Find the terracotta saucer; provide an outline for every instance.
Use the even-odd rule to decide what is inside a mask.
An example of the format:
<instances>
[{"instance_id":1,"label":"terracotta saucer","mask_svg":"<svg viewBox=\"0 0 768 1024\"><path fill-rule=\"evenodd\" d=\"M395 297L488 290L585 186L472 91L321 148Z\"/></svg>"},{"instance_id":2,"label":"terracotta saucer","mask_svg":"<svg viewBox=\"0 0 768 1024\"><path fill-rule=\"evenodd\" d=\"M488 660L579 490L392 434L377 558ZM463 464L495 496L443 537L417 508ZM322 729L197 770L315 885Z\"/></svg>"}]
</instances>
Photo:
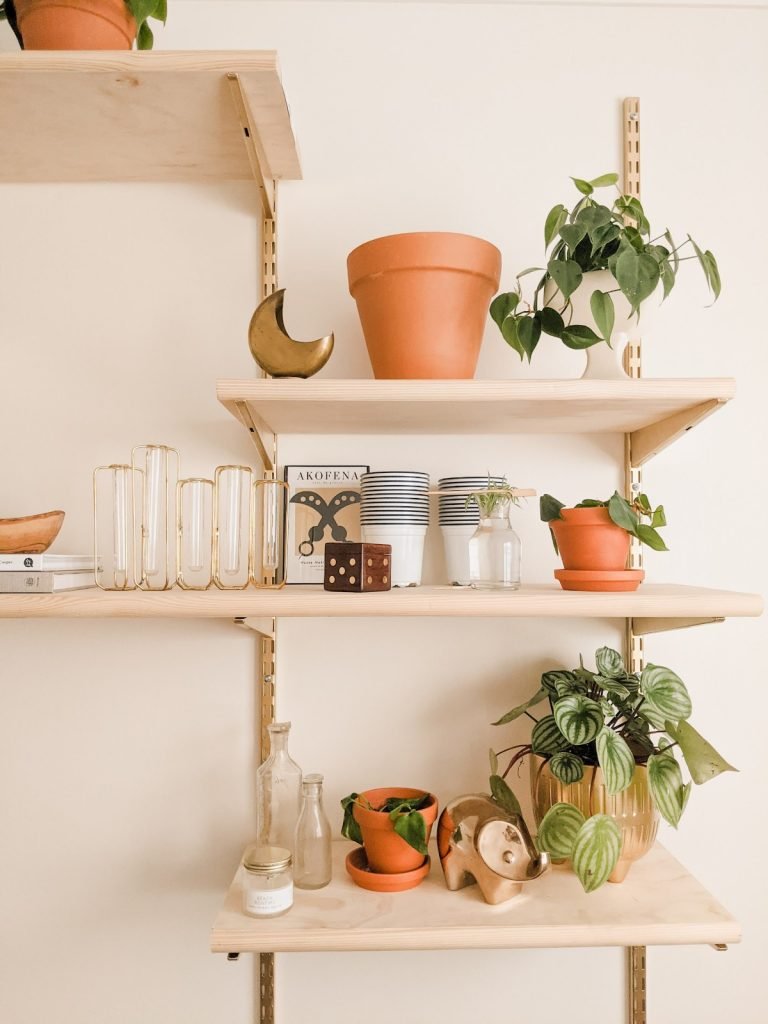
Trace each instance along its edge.
<instances>
[{"instance_id":1,"label":"terracotta saucer","mask_svg":"<svg viewBox=\"0 0 768 1024\"><path fill-rule=\"evenodd\" d=\"M376 892L397 892L409 890L419 885L429 873L431 863L429 855L423 864L417 869L402 873L390 874L377 873L370 870L364 848L358 847L348 854L345 862L347 871L357 885L365 889Z\"/></svg>"},{"instance_id":2,"label":"terracotta saucer","mask_svg":"<svg viewBox=\"0 0 768 1024\"><path fill-rule=\"evenodd\" d=\"M644 570L623 570L617 571L595 570L576 570L558 569L554 574L564 590L596 592L627 592L636 590L645 577Z\"/></svg>"}]
</instances>

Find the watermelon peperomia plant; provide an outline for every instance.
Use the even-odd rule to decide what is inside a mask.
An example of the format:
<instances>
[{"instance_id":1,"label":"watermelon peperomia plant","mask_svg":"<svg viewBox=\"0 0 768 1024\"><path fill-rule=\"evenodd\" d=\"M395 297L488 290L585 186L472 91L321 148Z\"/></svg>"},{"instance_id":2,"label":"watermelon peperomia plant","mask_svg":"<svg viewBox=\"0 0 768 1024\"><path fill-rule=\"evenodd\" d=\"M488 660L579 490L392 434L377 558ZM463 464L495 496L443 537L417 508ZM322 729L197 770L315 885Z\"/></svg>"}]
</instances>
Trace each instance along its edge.
<instances>
[{"instance_id":1,"label":"watermelon peperomia plant","mask_svg":"<svg viewBox=\"0 0 768 1024\"><path fill-rule=\"evenodd\" d=\"M647 766L649 790L660 815L676 828L690 795L691 782L685 783L675 750L679 750L694 783L701 784L726 771L736 771L688 722L693 707L686 685L670 668L648 664L640 674L627 672L621 654L605 646L596 652L596 672L581 666L570 671L557 669L543 673L539 690L528 700L507 713L493 725L504 725L525 715L534 721L530 742L507 748L500 754L515 750L502 778L529 753L545 758L553 775L563 784L579 783L588 767L601 767L607 793L616 795L629 787L637 765ZM594 891L605 883L618 861L621 848L621 831L612 816L597 813L586 819L578 808L568 803L555 803L540 822L537 844L554 858L569 859L586 892ZM529 710L547 700L549 713L537 718ZM491 752L492 777L498 777L498 754Z\"/></svg>"}]
</instances>

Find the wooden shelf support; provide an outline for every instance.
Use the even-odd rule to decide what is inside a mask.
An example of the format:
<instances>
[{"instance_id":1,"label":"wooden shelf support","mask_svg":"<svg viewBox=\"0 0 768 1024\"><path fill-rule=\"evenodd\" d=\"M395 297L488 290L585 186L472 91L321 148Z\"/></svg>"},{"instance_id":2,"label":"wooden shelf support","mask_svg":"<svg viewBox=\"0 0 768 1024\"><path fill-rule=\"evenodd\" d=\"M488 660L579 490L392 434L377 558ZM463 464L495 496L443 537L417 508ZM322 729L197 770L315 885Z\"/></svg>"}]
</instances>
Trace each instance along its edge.
<instances>
[{"instance_id":1,"label":"wooden shelf support","mask_svg":"<svg viewBox=\"0 0 768 1024\"><path fill-rule=\"evenodd\" d=\"M633 467L639 467L656 455L726 403L718 399L711 399L633 432L631 436L631 459Z\"/></svg>"},{"instance_id":2,"label":"wooden shelf support","mask_svg":"<svg viewBox=\"0 0 768 1024\"><path fill-rule=\"evenodd\" d=\"M275 464L271 454L275 449L276 438L274 433L257 425L252 416L249 406L244 402L238 401L234 403L239 418L249 432L259 454L265 474L275 472Z\"/></svg>"},{"instance_id":3,"label":"wooden shelf support","mask_svg":"<svg viewBox=\"0 0 768 1024\"><path fill-rule=\"evenodd\" d=\"M701 616L682 618L642 617L632 619L632 632L637 636L641 636L690 628L697 626L721 623L725 621L725 616Z\"/></svg>"},{"instance_id":4,"label":"wooden shelf support","mask_svg":"<svg viewBox=\"0 0 768 1024\"><path fill-rule=\"evenodd\" d=\"M256 122L252 114L247 95L244 89L239 75L235 72L228 72L227 77L236 113L242 129L245 148L252 171L260 192L264 219L273 219L275 214L275 183L270 171L265 151L261 140Z\"/></svg>"}]
</instances>

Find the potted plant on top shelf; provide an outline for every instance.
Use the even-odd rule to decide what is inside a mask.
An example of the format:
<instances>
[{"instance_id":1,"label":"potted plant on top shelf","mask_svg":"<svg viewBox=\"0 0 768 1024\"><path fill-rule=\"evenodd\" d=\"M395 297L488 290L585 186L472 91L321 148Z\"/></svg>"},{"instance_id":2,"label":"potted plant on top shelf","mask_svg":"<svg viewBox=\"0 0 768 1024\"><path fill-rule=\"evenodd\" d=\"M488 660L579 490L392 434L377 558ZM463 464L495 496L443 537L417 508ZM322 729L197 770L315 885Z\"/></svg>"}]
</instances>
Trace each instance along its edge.
<instances>
[{"instance_id":1,"label":"potted plant on top shelf","mask_svg":"<svg viewBox=\"0 0 768 1024\"><path fill-rule=\"evenodd\" d=\"M693 703L681 677L666 667L648 664L640 674L628 672L619 652L604 646L596 652L596 670L588 670L583 663L571 671L556 669L543 673L538 692L493 724L500 727L526 715L534 723L529 742L510 747L500 753L514 752L502 778L526 757L531 757L531 791L534 814L538 827L537 846L557 861L568 860L588 893L609 881L622 882L632 863L651 849L657 833L659 814L676 829L691 792L691 782L684 783L676 752L680 752L694 784L702 784L726 771L736 771L689 723ZM498 754L491 753L492 780L498 778ZM548 711L537 718L531 710L547 701Z\"/></svg>"},{"instance_id":2,"label":"potted plant on top shelf","mask_svg":"<svg viewBox=\"0 0 768 1024\"><path fill-rule=\"evenodd\" d=\"M0 0L0 20L7 19L22 49L33 50L130 50L135 40L139 50L151 49L153 45L153 33L147 19L155 19L165 24L167 13L167 0Z\"/></svg>"},{"instance_id":3,"label":"potted plant on top shelf","mask_svg":"<svg viewBox=\"0 0 768 1024\"><path fill-rule=\"evenodd\" d=\"M531 359L543 332L558 339L571 349L587 349L588 364L582 377L598 379L627 378L620 361L626 343L639 337L641 308L643 331L648 329L652 313L674 288L680 264L690 259L698 260L714 301L719 297L721 286L719 271L713 252L701 248L689 235L678 245L668 229L655 236L639 199L622 193L617 187L618 175L611 172L590 180L572 178L581 197L570 211L561 203L551 208L544 226L545 251L552 247L546 267L531 267L518 273L515 290L498 295L491 304L490 313L508 344L523 358ZM522 277L542 272L530 302L523 300ZM612 203L604 204L594 199L595 189L616 187L618 194Z\"/></svg>"}]
</instances>

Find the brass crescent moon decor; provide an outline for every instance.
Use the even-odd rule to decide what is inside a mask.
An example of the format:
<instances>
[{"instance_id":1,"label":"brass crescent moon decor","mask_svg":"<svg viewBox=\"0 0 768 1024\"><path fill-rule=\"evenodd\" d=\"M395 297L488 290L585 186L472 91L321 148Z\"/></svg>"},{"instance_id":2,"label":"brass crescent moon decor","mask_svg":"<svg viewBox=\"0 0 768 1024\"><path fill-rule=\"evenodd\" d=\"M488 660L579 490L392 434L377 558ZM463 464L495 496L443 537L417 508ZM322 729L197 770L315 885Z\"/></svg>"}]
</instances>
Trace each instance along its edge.
<instances>
[{"instance_id":1,"label":"brass crescent moon decor","mask_svg":"<svg viewBox=\"0 0 768 1024\"><path fill-rule=\"evenodd\" d=\"M248 335L251 354L260 367L273 377L294 377L307 378L318 372L327 362L334 348L334 334L309 342L302 342L292 339L285 330L283 315L284 289L279 289L269 296L257 307L250 322Z\"/></svg>"}]
</instances>

